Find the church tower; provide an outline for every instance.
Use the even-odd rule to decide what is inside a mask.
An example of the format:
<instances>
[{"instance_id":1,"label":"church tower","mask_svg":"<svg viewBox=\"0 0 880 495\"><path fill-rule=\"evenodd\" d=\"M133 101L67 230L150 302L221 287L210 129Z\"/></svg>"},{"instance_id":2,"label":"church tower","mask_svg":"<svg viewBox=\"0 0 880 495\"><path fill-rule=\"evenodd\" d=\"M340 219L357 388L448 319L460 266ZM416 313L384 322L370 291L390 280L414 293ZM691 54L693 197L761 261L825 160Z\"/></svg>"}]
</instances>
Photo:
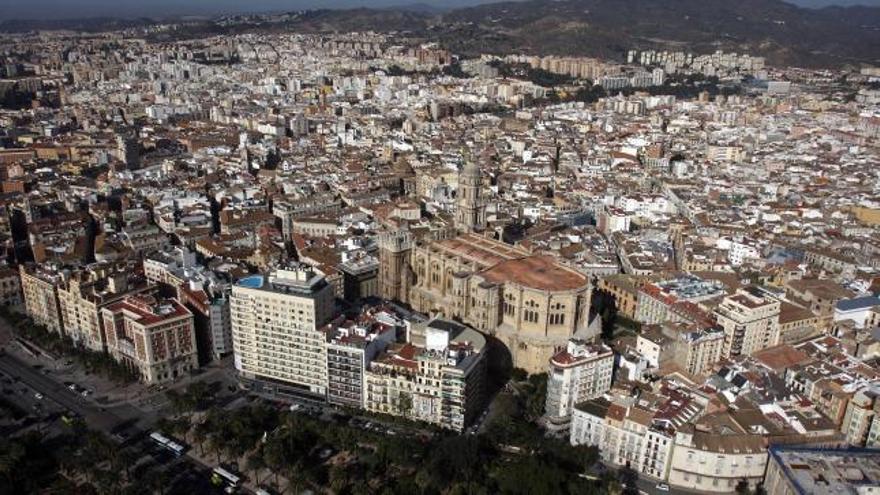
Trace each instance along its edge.
<instances>
[{"instance_id":1,"label":"church tower","mask_svg":"<svg viewBox=\"0 0 880 495\"><path fill-rule=\"evenodd\" d=\"M413 245L412 234L405 225L401 230L381 232L378 237L379 253L379 296L384 299L408 303L409 299L409 291L412 281L412 271L410 265L410 257Z\"/></svg>"},{"instance_id":2,"label":"church tower","mask_svg":"<svg viewBox=\"0 0 880 495\"><path fill-rule=\"evenodd\" d=\"M482 182L481 171L476 163L469 161L463 168L459 174L455 216L455 227L462 232L481 232L485 230L487 225L486 214L486 205L482 195Z\"/></svg>"}]
</instances>

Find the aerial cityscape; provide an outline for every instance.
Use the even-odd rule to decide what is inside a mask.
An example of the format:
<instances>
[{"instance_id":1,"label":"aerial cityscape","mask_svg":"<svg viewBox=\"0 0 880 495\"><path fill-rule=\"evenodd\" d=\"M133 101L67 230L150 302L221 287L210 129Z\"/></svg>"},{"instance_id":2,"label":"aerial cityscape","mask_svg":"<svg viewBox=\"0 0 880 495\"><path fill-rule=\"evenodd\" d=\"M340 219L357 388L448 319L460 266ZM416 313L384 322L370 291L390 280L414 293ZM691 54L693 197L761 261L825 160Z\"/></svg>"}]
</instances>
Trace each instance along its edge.
<instances>
[{"instance_id":1,"label":"aerial cityscape","mask_svg":"<svg viewBox=\"0 0 880 495\"><path fill-rule=\"evenodd\" d=\"M733 7L719 0L577 0L439 4L291 10L273 0L266 8L226 2L211 12L142 14L124 0L116 10L100 2L83 2L84 13L0 21L0 494L613 494L866 495L880 492L880 7L798 6L775 0L749 0ZM35 1L33 13L55 4Z\"/></svg>"}]
</instances>

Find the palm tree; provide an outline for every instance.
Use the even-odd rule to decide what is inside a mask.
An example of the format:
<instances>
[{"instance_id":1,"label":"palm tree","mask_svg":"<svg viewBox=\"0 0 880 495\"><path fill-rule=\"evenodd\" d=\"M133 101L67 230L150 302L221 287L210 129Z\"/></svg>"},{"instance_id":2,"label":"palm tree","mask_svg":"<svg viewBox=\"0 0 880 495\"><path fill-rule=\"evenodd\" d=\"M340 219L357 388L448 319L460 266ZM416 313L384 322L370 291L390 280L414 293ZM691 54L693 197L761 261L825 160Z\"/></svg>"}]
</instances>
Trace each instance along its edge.
<instances>
[{"instance_id":1,"label":"palm tree","mask_svg":"<svg viewBox=\"0 0 880 495\"><path fill-rule=\"evenodd\" d=\"M336 465L329 470L329 486L333 493L338 493L343 492L350 483L350 474L348 468Z\"/></svg>"},{"instance_id":2,"label":"palm tree","mask_svg":"<svg viewBox=\"0 0 880 495\"><path fill-rule=\"evenodd\" d=\"M216 455L217 461L219 464L221 461L221 453L224 449L225 439L221 435L217 433L212 433L208 438L208 445L209 449Z\"/></svg>"},{"instance_id":3,"label":"palm tree","mask_svg":"<svg viewBox=\"0 0 880 495\"><path fill-rule=\"evenodd\" d=\"M279 485L278 475L283 466L285 457L284 452L284 448L278 440L274 439L266 444L263 449L263 454L264 460L268 468L273 472L276 488L280 488Z\"/></svg>"},{"instance_id":4,"label":"palm tree","mask_svg":"<svg viewBox=\"0 0 880 495\"><path fill-rule=\"evenodd\" d=\"M285 471L285 476L288 481L287 487L292 495L295 495L301 491L301 486L305 480L303 467L301 462L297 462L290 465L288 465Z\"/></svg>"},{"instance_id":5,"label":"palm tree","mask_svg":"<svg viewBox=\"0 0 880 495\"><path fill-rule=\"evenodd\" d=\"M4 442L3 448L0 451L0 476L7 477L12 477L15 473L21 462L26 457L26 451L23 445L19 442Z\"/></svg>"},{"instance_id":6,"label":"palm tree","mask_svg":"<svg viewBox=\"0 0 880 495\"><path fill-rule=\"evenodd\" d=\"M26 457L26 449L22 443L15 441L13 442L4 442L5 445L0 444L0 459L0 480L5 480L4 484L12 487L17 485L20 480L21 475L20 470L22 463Z\"/></svg>"},{"instance_id":7,"label":"palm tree","mask_svg":"<svg viewBox=\"0 0 880 495\"><path fill-rule=\"evenodd\" d=\"M117 455L117 461L121 467L125 474L126 480L131 481L131 468L133 464L137 461L139 457L136 453L129 449L120 449Z\"/></svg>"},{"instance_id":8,"label":"palm tree","mask_svg":"<svg viewBox=\"0 0 880 495\"><path fill-rule=\"evenodd\" d=\"M411 395L405 392L401 392L398 397L396 405L397 414L407 419L412 409L413 403Z\"/></svg>"},{"instance_id":9,"label":"palm tree","mask_svg":"<svg viewBox=\"0 0 880 495\"><path fill-rule=\"evenodd\" d=\"M160 495L164 495L165 491L170 480L167 472L161 469L157 469L150 472L147 477L151 488L154 493L158 493Z\"/></svg>"},{"instance_id":10,"label":"palm tree","mask_svg":"<svg viewBox=\"0 0 880 495\"><path fill-rule=\"evenodd\" d=\"M115 473L108 470L99 470L96 475L94 484L97 492L102 495L107 495L115 493L119 490L120 478Z\"/></svg>"},{"instance_id":11,"label":"palm tree","mask_svg":"<svg viewBox=\"0 0 880 495\"><path fill-rule=\"evenodd\" d=\"M247 468L251 471L254 476L254 481L257 485L260 483L259 474L261 470L267 467L267 464L262 451L261 448L257 448L247 459Z\"/></svg>"},{"instance_id":12,"label":"palm tree","mask_svg":"<svg viewBox=\"0 0 880 495\"><path fill-rule=\"evenodd\" d=\"M182 437L186 441L187 434L191 427L191 423L188 417L183 416L174 420L171 425L173 434L179 437Z\"/></svg>"},{"instance_id":13,"label":"palm tree","mask_svg":"<svg viewBox=\"0 0 880 495\"><path fill-rule=\"evenodd\" d=\"M45 495L66 495L78 492L78 487L76 483L63 476L57 476L50 486L41 492Z\"/></svg>"},{"instance_id":14,"label":"palm tree","mask_svg":"<svg viewBox=\"0 0 880 495\"><path fill-rule=\"evenodd\" d=\"M210 427L205 420L203 422L196 424L194 428L192 429L193 433L193 438L198 444L200 448L200 454L204 457L204 442L208 439L210 432Z\"/></svg>"},{"instance_id":15,"label":"palm tree","mask_svg":"<svg viewBox=\"0 0 880 495\"><path fill-rule=\"evenodd\" d=\"M58 458L59 468L62 474L72 474L76 469L76 465L77 465L75 457L76 454L74 449L67 445L63 445L56 453L56 457Z\"/></svg>"}]
</instances>

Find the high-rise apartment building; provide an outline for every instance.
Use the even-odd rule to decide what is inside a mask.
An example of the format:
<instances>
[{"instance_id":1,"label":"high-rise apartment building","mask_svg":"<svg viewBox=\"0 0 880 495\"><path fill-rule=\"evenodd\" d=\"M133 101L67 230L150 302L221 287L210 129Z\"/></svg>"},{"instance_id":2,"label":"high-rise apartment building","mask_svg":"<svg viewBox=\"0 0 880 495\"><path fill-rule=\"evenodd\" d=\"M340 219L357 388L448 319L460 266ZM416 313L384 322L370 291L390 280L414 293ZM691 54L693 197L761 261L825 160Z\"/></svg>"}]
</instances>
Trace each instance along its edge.
<instances>
[{"instance_id":1,"label":"high-rise apartment building","mask_svg":"<svg viewBox=\"0 0 880 495\"><path fill-rule=\"evenodd\" d=\"M333 404L359 408L365 408L365 373L374 359L383 351L397 340L398 333L404 326L404 322L391 312L380 308L367 310L355 321L348 320L339 322L334 321L323 329L327 336L327 358L328 380L327 401Z\"/></svg>"},{"instance_id":2,"label":"high-rise apartment building","mask_svg":"<svg viewBox=\"0 0 880 495\"><path fill-rule=\"evenodd\" d=\"M242 279L232 288L231 305L231 316L235 366L241 380L256 391L281 396L326 397L327 375L326 337L320 328L332 318L335 310L333 288L321 273L303 265L286 269L279 269L267 275L255 275Z\"/></svg>"}]
</instances>

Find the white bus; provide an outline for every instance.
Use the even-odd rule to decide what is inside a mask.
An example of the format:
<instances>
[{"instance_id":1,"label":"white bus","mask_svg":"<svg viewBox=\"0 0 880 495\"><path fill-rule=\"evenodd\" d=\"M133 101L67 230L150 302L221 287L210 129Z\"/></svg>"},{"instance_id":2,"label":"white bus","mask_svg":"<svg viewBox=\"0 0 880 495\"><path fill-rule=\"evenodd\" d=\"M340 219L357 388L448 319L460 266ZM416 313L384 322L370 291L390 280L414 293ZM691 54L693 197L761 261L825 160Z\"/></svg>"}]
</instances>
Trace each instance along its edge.
<instances>
[{"instance_id":1,"label":"white bus","mask_svg":"<svg viewBox=\"0 0 880 495\"><path fill-rule=\"evenodd\" d=\"M215 467L212 473L212 481L215 485L219 485L223 483L227 484L231 488L237 488L240 482L240 477L221 467Z\"/></svg>"},{"instance_id":2,"label":"white bus","mask_svg":"<svg viewBox=\"0 0 880 495\"><path fill-rule=\"evenodd\" d=\"M183 445L174 441L158 432L154 432L150 434L150 438L159 446L169 451L174 455L178 457L182 456L187 448Z\"/></svg>"},{"instance_id":3,"label":"white bus","mask_svg":"<svg viewBox=\"0 0 880 495\"><path fill-rule=\"evenodd\" d=\"M169 450L173 454L177 457L179 457L183 455L185 451L185 446L173 441L169 441L164 447Z\"/></svg>"},{"instance_id":4,"label":"white bus","mask_svg":"<svg viewBox=\"0 0 880 495\"><path fill-rule=\"evenodd\" d=\"M171 441L159 432L154 432L150 434L150 438L158 445L164 447Z\"/></svg>"}]
</instances>

